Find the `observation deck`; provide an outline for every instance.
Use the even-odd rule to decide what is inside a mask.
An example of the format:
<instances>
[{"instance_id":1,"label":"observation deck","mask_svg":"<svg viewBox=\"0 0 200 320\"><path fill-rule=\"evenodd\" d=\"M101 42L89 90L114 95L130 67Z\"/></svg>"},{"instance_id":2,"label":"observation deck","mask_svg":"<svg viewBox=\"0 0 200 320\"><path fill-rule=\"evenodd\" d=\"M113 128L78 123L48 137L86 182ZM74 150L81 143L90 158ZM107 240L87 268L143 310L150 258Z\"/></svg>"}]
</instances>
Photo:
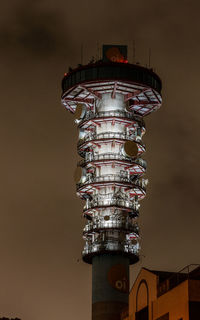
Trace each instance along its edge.
<instances>
[{"instance_id":1,"label":"observation deck","mask_svg":"<svg viewBox=\"0 0 200 320\"><path fill-rule=\"evenodd\" d=\"M113 96L118 93L123 95L125 100L130 102L129 108L134 111L136 115L145 116L153 111L157 110L161 104L161 97L160 95L162 86L160 78L151 70L137 65L126 63L113 63L111 62L107 63L100 61L93 64L89 64L85 66L81 66L66 74L62 82L62 90L63 88L62 100L63 104L72 112L74 112L77 103L86 102L91 108L95 98L101 98L102 93L109 93Z\"/></svg>"}]
</instances>

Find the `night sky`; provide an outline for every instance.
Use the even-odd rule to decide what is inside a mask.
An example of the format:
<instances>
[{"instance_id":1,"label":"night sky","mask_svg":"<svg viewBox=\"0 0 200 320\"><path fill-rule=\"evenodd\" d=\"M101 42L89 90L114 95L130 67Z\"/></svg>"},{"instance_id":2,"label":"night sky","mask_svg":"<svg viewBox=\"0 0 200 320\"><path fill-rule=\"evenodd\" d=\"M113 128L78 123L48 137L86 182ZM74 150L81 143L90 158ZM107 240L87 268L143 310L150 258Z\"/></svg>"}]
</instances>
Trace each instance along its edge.
<instances>
[{"instance_id":1,"label":"night sky","mask_svg":"<svg viewBox=\"0 0 200 320\"><path fill-rule=\"evenodd\" d=\"M200 44L199 1L131 0L71 1L53 0L14 0L1 3L0 36L0 88L1 96L0 119L1 158L0 245L0 316L19 317L25 320L90 319L91 299L91 267L81 262L81 251L84 243L81 237L84 220L82 216L83 202L76 197L73 175L78 157L76 152L77 130L71 115L60 104L61 80L69 66L74 67L81 61L81 42L84 48L84 64L97 54L97 44L129 44L129 61L132 62L132 44L134 39L136 44L136 60L144 65L148 63L148 52L150 47L152 53L151 64L163 81L163 105L160 110L146 118L147 131L144 138L147 148L145 159L149 162L146 176L150 181L145 200L141 201L140 220L142 242L141 259L139 263L131 268L132 280L142 266L153 269L175 271L191 263L200 263L199 167L200 65Z\"/></svg>"}]
</instances>

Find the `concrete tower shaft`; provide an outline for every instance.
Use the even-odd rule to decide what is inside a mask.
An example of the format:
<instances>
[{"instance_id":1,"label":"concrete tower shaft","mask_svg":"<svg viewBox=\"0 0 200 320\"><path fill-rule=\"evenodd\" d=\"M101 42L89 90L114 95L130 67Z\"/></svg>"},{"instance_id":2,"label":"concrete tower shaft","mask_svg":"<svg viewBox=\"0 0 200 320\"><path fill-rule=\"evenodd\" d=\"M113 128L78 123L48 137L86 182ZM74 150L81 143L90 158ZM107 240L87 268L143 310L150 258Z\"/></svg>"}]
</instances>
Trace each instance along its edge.
<instances>
[{"instance_id":1,"label":"concrete tower shaft","mask_svg":"<svg viewBox=\"0 0 200 320\"><path fill-rule=\"evenodd\" d=\"M142 138L145 132L144 116L158 109L161 104L161 81L151 70L134 65L114 62L106 63L102 61L83 66L71 71L64 78L62 84L63 91L62 100L63 105L76 117L75 121L78 127L79 135L77 150L82 159L78 164L77 179L77 195L86 201L83 211L86 223L83 233L85 244L82 255L84 261L93 265L92 320L119 320L121 312L128 304L129 280L129 265L137 262L139 258L139 228L137 222L137 218L139 214L140 201L145 197L147 181L143 176L146 169L146 161L142 158L145 148Z\"/></svg>"}]
</instances>

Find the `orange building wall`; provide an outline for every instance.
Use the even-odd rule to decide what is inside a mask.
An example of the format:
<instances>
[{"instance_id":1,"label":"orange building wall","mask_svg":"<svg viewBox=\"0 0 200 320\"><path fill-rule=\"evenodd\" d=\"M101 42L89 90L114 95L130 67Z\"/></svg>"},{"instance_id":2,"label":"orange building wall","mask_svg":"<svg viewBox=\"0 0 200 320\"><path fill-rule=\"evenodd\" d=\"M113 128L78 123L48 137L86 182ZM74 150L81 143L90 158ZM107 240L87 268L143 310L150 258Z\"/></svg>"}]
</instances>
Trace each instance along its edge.
<instances>
[{"instance_id":1,"label":"orange building wall","mask_svg":"<svg viewBox=\"0 0 200 320\"><path fill-rule=\"evenodd\" d=\"M188 282L187 280L185 281L163 295L159 297L156 301L153 302L153 320L154 320L169 312L169 316L170 320L177 320L181 318L183 318L183 320L189 320L189 306L188 302L189 298L188 287Z\"/></svg>"},{"instance_id":2,"label":"orange building wall","mask_svg":"<svg viewBox=\"0 0 200 320\"><path fill-rule=\"evenodd\" d=\"M152 300L156 300L157 296L157 276L154 274L143 268L142 268L131 290L129 297L129 320L135 320L136 304L136 296L138 287L141 281L144 280L147 282L149 294L149 302L150 300L149 307L149 313L151 316L152 312L152 306L151 302ZM146 294L144 291L144 286L143 288L141 284L141 292L139 290L138 299L138 311L145 307L146 301ZM151 317L148 319L152 319ZM143 291L144 294L142 294Z\"/></svg>"},{"instance_id":3,"label":"orange building wall","mask_svg":"<svg viewBox=\"0 0 200 320\"><path fill-rule=\"evenodd\" d=\"M135 320L135 312L140 310L147 306L147 293L146 288L144 282L145 281L148 287L149 303L149 320L155 320L169 312L169 320L178 320L182 318L184 320L189 320L189 301L200 301L200 280L186 280L164 294L157 298L157 276L153 273L149 271L144 268L142 268L131 290L129 297L129 316L125 320ZM136 297L138 291L138 303L136 309ZM139 292L138 289L139 285L140 287Z\"/></svg>"}]
</instances>

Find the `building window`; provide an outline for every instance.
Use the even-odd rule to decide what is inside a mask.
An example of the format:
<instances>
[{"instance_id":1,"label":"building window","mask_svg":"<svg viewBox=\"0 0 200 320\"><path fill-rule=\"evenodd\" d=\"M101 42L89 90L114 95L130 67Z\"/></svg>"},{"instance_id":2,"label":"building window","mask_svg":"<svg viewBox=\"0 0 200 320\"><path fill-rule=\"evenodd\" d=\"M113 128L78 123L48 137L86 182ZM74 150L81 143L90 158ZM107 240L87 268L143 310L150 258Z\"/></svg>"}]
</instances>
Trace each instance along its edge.
<instances>
[{"instance_id":1,"label":"building window","mask_svg":"<svg viewBox=\"0 0 200 320\"><path fill-rule=\"evenodd\" d=\"M191 320L195 320L200 319L200 301L189 301L189 319Z\"/></svg>"},{"instance_id":2,"label":"building window","mask_svg":"<svg viewBox=\"0 0 200 320\"><path fill-rule=\"evenodd\" d=\"M135 319L138 320L147 320L149 319L149 315L148 306L135 313Z\"/></svg>"},{"instance_id":3,"label":"building window","mask_svg":"<svg viewBox=\"0 0 200 320\"><path fill-rule=\"evenodd\" d=\"M155 320L169 320L169 313L167 313L158 318ZM180 320L181 320L181 319L180 318Z\"/></svg>"}]
</instances>

